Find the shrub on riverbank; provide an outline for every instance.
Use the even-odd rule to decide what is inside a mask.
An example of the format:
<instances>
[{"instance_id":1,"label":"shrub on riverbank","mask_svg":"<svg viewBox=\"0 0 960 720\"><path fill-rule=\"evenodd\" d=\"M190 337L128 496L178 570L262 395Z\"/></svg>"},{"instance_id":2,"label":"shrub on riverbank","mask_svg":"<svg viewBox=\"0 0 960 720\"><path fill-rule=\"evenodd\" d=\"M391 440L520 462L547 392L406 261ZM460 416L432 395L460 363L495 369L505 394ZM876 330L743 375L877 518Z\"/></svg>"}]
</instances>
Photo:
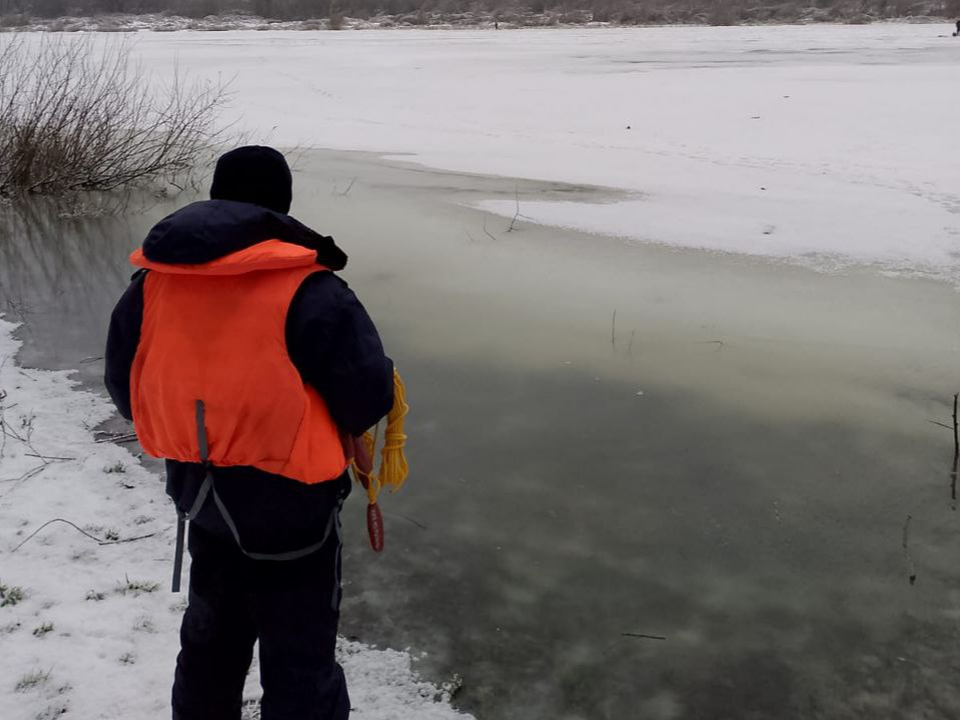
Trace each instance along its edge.
<instances>
[{"instance_id":1,"label":"shrub on riverbank","mask_svg":"<svg viewBox=\"0 0 960 720\"><path fill-rule=\"evenodd\" d=\"M23 194L59 195L82 191L104 191L161 180L175 182L190 172L218 138L215 119L226 98L224 87L184 82L184 78L175 78L166 86L151 85L148 76L130 58L130 44L121 41L96 44L91 39L25 39L11 35L0 37L0 196Z\"/></svg>"}]
</instances>

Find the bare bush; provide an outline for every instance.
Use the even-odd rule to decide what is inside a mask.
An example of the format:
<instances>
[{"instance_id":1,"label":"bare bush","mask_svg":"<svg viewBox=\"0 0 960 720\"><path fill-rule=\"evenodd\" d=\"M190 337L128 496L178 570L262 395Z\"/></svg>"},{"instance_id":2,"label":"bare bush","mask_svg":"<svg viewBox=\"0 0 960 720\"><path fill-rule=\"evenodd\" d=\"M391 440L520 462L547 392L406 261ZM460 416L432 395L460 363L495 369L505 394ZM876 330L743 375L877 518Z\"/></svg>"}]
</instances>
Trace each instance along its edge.
<instances>
[{"instance_id":1,"label":"bare bush","mask_svg":"<svg viewBox=\"0 0 960 720\"><path fill-rule=\"evenodd\" d=\"M166 86L152 85L140 66L131 62L131 43L118 39L95 45L92 39L40 38L23 39L9 36L0 39L0 196L28 193L57 195L90 190L108 190L160 180L176 183L201 161L220 137L214 122L227 97L224 86L186 82L179 74Z\"/></svg>"}]
</instances>

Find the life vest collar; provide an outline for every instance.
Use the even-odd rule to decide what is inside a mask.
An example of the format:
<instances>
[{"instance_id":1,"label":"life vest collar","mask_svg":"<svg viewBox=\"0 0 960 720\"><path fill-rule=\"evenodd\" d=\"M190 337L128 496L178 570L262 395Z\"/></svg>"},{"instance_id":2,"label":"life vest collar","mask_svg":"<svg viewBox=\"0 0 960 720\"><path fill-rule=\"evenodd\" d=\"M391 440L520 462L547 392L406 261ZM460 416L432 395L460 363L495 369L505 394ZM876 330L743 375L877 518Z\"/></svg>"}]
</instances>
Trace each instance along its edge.
<instances>
[{"instance_id":1,"label":"life vest collar","mask_svg":"<svg viewBox=\"0 0 960 720\"><path fill-rule=\"evenodd\" d=\"M134 266L162 273L186 275L222 276L236 275L263 270L278 270L309 266L315 264L317 259L317 251L276 239L270 239L205 263L195 264L176 264L153 262L145 256L141 248L131 253L130 260Z\"/></svg>"}]
</instances>

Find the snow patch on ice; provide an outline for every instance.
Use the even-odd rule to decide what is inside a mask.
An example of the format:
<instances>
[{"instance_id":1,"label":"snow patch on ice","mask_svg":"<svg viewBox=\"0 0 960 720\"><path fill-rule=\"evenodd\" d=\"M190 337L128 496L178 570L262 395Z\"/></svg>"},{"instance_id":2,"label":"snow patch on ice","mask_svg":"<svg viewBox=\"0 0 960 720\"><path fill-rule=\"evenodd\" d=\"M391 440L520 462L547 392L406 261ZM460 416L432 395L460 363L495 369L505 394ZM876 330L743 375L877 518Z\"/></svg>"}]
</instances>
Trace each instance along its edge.
<instances>
[{"instance_id":1,"label":"snow patch on ice","mask_svg":"<svg viewBox=\"0 0 960 720\"><path fill-rule=\"evenodd\" d=\"M275 144L377 152L437 169L619 189L643 199L610 205L523 202L523 213L541 222L683 247L714 249L766 257L878 265L886 269L953 277L960 255L960 217L955 140L960 114L955 92L960 43L930 25L884 24L865 26L777 26L439 32L369 30L362 33L142 33L135 53L161 77L179 67L213 79L230 74L233 99L228 118ZM511 198L482 208L512 217L515 207Z\"/></svg>"},{"instance_id":2,"label":"snow patch on ice","mask_svg":"<svg viewBox=\"0 0 960 720\"><path fill-rule=\"evenodd\" d=\"M928 206L922 198L891 193L882 200L859 197L855 189L842 194L812 196L803 194L773 193L763 197L741 197L738 201L710 203L709 194L691 212L690 199L685 193L605 204L553 201L521 202L519 224L525 221L654 244L783 260L824 272L839 272L856 265L873 266L884 275L935 279L960 285L960 239L957 228L960 219L944 208ZM475 208L512 220L518 214L516 201L498 199L476 203Z\"/></svg>"}]
</instances>

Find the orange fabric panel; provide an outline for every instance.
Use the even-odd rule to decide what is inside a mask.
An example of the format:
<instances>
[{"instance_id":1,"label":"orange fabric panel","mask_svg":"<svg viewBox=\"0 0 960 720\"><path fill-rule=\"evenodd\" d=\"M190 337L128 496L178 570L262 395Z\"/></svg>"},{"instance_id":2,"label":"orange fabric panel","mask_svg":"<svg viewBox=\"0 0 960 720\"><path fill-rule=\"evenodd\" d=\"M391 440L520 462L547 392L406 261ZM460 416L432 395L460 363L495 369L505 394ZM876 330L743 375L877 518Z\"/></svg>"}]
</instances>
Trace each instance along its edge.
<instances>
[{"instance_id":1,"label":"orange fabric panel","mask_svg":"<svg viewBox=\"0 0 960 720\"><path fill-rule=\"evenodd\" d=\"M135 428L144 450L152 456L188 462L200 462L195 415L195 400L204 400L210 460L215 466L250 466L312 484L340 477L347 465L338 430L320 394L304 383L288 355L285 336L286 315L292 298L308 275L325 269L314 263L315 253L299 254L299 267L224 274L181 273L154 264L144 283L144 313L141 338L130 381ZM242 262L254 262L263 267L266 256L249 252ZM229 255L219 267L239 267L237 259Z\"/></svg>"}]
</instances>

